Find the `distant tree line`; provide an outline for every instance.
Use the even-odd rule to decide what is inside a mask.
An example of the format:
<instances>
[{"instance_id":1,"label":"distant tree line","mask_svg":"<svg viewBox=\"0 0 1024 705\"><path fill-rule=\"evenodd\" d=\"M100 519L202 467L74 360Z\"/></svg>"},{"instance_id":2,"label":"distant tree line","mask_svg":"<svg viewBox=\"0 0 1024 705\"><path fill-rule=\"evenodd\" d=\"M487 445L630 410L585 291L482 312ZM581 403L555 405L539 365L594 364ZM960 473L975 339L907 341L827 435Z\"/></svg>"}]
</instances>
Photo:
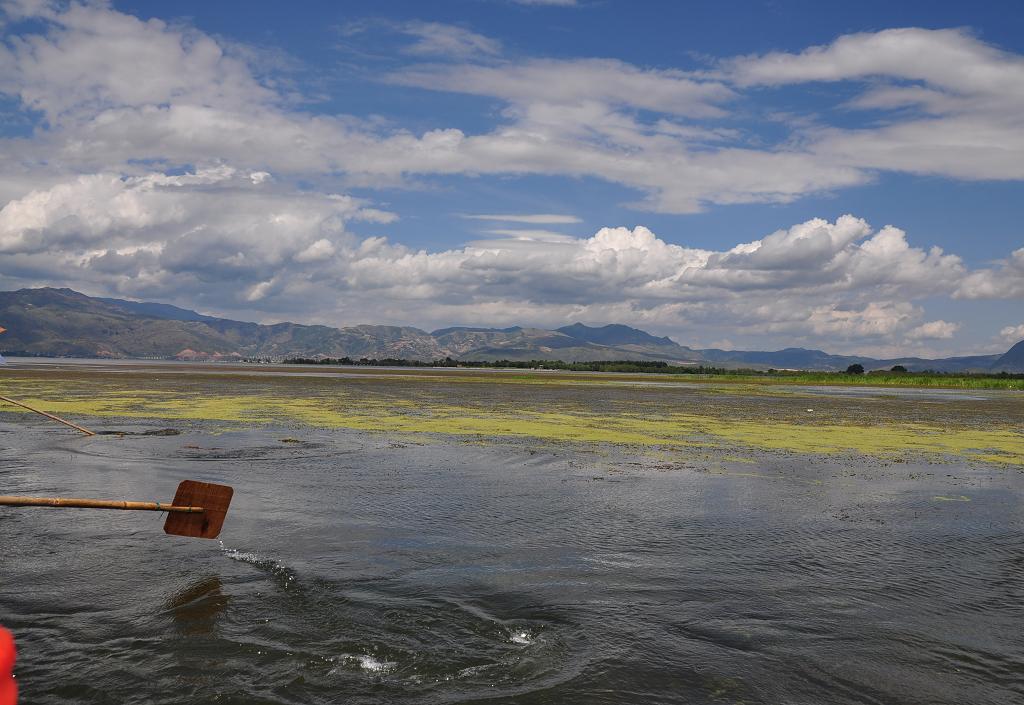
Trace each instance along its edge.
<instances>
[{"instance_id":1,"label":"distant tree line","mask_svg":"<svg viewBox=\"0 0 1024 705\"><path fill-rule=\"evenodd\" d=\"M947 372L931 370L909 372L903 365L897 365L889 370L873 370L867 373L861 364L855 363L842 372L785 370L769 369L733 369L700 365L674 365L664 361L621 360L568 362L557 360L536 359L532 360L495 360L491 361L457 360L450 357L431 361L412 360L399 358L352 358L347 356L339 358L290 358L283 360L283 364L328 365L386 367L514 369L595 372L644 373L747 376L752 375L794 377L812 375L856 375L877 376L897 374L915 377L948 377L1024 379L1024 374L1003 372L985 373Z\"/></svg>"},{"instance_id":2,"label":"distant tree line","mask_svg":"<svg viewBox=\"0 0 1024 705\"><path fill-rule=\"evenodd\" d=\"M450 357L429 362L394 358L343 358L291 358L284 360L285 364L343 365L356 366L423 367L514 369L531 369L568 371L623 372L635 372L681 374L719 374L734 373L738 371L712 367L671 365L663 361L647 361L625 360L572 362L538 359L525 361L504 359L491 361L457 360Z\"/></svg>"},{"instance_id":3,"label":"distant tree line","mask_svg":"<svg viewBox=\"0 0 1024 705\"><path fill-rule=\"evenodd\" d=\"M455 367L458 363L450 358L440 361L427 362L423 361L395 358L364 358L355 359L347 356L340 358L288 358L283 360L283 364L330 365L357 366L419 367Z\"/></svg>"}]
</instances>

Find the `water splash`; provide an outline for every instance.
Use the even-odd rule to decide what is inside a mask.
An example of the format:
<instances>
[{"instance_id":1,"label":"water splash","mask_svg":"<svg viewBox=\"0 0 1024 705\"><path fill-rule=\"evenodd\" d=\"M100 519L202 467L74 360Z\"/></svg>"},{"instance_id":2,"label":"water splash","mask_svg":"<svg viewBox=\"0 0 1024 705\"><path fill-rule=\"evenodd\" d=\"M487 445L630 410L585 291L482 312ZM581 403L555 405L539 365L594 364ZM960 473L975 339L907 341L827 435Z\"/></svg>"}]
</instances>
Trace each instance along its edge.
<instances>
[{"instance_id":1,"label":"water splash","mask_svg":"<svg viewBox=\"0 0 1024 705\"><path fill-rule=\"evenodd\" d=\"M338 661L343 665L355 665L362 670L368 673L377 674L381 675L392 672L397 666L397 662L389 661L383 661L369 654L342 654L338 657ZM332 669L330 673L335 673L341 668L341 664L337 667Z\"/></svg>"},{"instance_id":2,"label":"water splash","mask_svg":"<svg viewBox=\"0 0 1024 705\"><path fill-rule=\"evenodd\" d=\"M247 552L225 546L223 541L219 541L221 553L230 559L250 564L269 573L283 582L285 588L290 587L297 579L295 572L285 564L273 558L265 557L253 552Z\"/></svg>"},{"instance_id":3,"label":"water splash","mask_svg":"<svg viewBox=\"0 0 1024 705\"><path fill-rule=\"evenodd\" d=\"M531 645L535 643L535 636L524 630L513 630L509 636L509 641L514 644L521 645Z\"/></svg>"}]
</instances>

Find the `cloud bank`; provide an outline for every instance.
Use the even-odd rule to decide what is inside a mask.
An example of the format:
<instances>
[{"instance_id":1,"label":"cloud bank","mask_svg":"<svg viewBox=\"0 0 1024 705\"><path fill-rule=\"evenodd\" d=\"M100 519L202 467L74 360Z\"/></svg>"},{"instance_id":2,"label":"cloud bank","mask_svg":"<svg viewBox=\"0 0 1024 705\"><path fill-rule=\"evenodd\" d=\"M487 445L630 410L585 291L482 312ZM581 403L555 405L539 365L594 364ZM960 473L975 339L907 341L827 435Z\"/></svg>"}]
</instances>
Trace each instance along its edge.
<instances>
[{"instance_id":1,"label":"cloud bank","mask_svg":"<svg viewBox=\"0 0 1024 705\"><path fill-rule=\"evenodd\" d=\"M342 323L378 321L440 325L454 321L487 324L529 323L559 325L575 320L624 320L685 336L688 330L744 328L748 333L865 342L949 340L959 327L954 322L924 320L924 310L913 302L934 296L991 295L1024 287L1024 269L1011 284L1004 269L970 271L957 255L910 246L903 231L891 226L876 229L850 214L831 222L816 218L719 252L668 243L644 226L603 228L588 238L506 235L439 252L413 249L380 237L362 238L350 230L354 223L388 223L396 217L343 194L296 192L228 166L175 175L156 173L127 177L106 173L83 176L10 202L0 210L0 276L26 284L59 280L87 291L186 302L231 316L259 310L275 315ZM981 286L986 278L997 281L1002 290Z\"/></svg>"}]
</instances>

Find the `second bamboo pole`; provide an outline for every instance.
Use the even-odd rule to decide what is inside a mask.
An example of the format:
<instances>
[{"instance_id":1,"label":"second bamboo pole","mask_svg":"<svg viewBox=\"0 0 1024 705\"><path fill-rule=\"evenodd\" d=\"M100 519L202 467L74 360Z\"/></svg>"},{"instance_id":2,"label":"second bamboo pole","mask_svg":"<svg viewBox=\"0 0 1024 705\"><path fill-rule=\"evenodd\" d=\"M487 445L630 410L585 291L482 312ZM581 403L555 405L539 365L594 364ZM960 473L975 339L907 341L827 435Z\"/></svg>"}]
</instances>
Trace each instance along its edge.
<instances>
[{"instance_id":1,"label":"second bamboo pole","mask_svg":"<svg viewBox=\"0 0 1024 705\"><path fill-rule=\"evenodd\" d=\"M18 401L4 396L0 396L0 400L19 406L73 428L87 435L92 436L97 434L81 426L75 424L50 413L37 409Z\"/></svg>"}]
</instances>

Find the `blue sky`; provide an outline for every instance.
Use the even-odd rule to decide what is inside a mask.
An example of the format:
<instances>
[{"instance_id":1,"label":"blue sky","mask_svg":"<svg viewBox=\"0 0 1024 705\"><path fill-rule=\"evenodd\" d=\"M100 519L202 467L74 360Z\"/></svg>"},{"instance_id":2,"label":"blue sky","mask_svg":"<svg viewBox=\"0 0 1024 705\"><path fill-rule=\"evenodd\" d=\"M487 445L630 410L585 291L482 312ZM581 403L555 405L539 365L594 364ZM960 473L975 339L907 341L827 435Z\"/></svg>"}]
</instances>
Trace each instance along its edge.
<instances>
[{"instance_id":1,"label":"blue sky","mask_svg":"<svg viewBox=\"0 0 1024 705\"><path fill-rule=\"evenodd\" d=\"M0 107L0 286L68 285L91 294L167 301L225 316L347 325L368 322L438 327L452 324L557 326L572 322L631 324L691 345L765 349L801 345L841 352L932 355L996 351L1024 337L1024 157L1024 16L1015 3L953 3L671 2L462 0L447 2L165 3L131 2L72 4L21 0L3 4Z\"/></svg>"}]
</instances>

